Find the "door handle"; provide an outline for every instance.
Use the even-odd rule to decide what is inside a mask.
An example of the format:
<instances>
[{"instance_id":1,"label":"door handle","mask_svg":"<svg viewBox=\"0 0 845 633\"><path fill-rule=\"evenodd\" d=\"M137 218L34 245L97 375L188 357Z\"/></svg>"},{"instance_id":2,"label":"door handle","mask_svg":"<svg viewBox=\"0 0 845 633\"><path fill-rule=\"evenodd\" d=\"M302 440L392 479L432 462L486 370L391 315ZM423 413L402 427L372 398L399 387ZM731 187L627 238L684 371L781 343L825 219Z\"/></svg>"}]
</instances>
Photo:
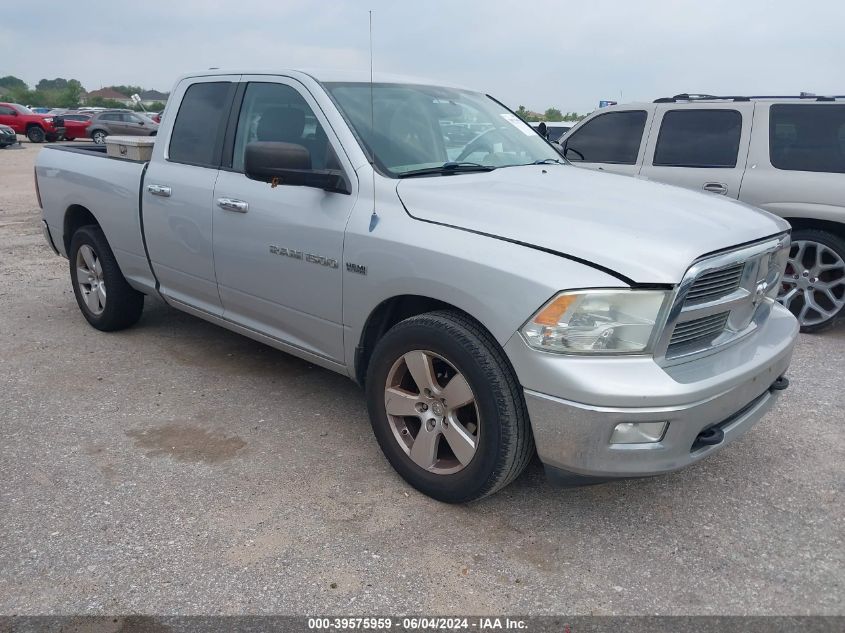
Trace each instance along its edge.
<instances>
[{"instance_id":1,"label":"door handle","mask_svg":"<svg viewBox=\"0 0 845 633\"><path fill-rule=\"evenodd\" d=\"M249 206L247 202L230 198L218 198L216 201L219 207L226 210L242 213L247 213Z\"/></svg>"},{"instance_id":2,"label":"door handle","mask_svg":"<svg viewBox=\"0 0 845 633\"><path fill-rule=\"evenodd\" d=\"M171 197L171 188L167 186L152 184L147 186L147 189L150 194L163 197Z\"/></svg>"},{"instance_id":3,"label":"door handle","mask_svg":"<svg viewBox=\"0 0 845 633\"><path fill-rule=\"evenodd\" d=\"M723 183L714 182L710 182L704 184L702 188L706 191L713 193L722 195L726 195L728 191L727 185Z\"/></svg>"}]
</instances>

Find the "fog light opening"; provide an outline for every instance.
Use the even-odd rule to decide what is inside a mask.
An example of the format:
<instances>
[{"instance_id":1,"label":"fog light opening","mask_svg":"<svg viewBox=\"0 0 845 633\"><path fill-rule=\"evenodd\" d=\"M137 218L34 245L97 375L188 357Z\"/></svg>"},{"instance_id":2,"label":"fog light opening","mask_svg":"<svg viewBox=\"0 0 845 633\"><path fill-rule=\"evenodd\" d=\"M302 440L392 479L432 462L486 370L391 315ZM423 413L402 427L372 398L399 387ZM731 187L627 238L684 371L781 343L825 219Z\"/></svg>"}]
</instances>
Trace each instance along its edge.
<instances>
[{"instance_id":1,"label":"fog light opening","mask_svg":"<svg viewBox=\"0 0 845 633\"><path fill-rule=\"evenodd\" d=\"M610 444L628 444L655 443L662 440L669 423L667 422L624 422L616 425L611 436Z\"/></svg>"}]
</instances>

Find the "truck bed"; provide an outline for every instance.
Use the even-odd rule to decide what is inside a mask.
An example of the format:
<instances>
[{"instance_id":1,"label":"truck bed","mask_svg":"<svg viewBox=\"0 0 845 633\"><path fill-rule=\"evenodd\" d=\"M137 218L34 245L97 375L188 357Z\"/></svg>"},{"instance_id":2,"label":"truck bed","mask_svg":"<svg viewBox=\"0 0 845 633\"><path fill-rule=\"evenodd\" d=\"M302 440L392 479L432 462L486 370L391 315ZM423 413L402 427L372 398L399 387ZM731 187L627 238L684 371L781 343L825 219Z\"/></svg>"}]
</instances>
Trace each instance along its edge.
<instances>
[{"instance_id":1,"label":"truck bed","mask_svg":"<svg viewBox=\"0 0 845 633\"><path fill-rule=\"evenodd\" d=\"M120 159L107 156L105 147L84 143L69 145L46 145L35 162L45 219L56 247L66 257L68 244L65 238L65 217L70 207L84 208L96 218L103 230L127 280L139 290L148 291L156 286L145 250L140 204L140 193L146 166L145 162Z\"/></svg>"}]
</instances>

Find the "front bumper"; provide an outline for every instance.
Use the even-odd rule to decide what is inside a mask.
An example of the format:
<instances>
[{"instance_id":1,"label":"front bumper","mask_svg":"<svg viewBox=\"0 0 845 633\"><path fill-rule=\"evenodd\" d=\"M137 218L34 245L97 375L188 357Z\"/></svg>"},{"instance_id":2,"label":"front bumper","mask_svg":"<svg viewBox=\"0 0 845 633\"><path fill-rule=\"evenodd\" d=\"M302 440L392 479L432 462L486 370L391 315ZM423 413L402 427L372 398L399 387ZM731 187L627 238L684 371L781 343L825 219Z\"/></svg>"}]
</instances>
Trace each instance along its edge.
<instances>
[{"instance_id":1,"label":"front bumper","mask_svg":"<svg viewBox=\"0 0 845 633\"><path fill-rule=\"evenodd\" d=\"M683 468L722 448L745 433L775 404L779 391L771 386L788 368L798 331L797 320L785 309L775 303L768 319L754 334L715 354L675 366L661 367L652 359L643 357L589 358L555 355L531 350L518 334L505 347L522 383L539 457L556 478L578 483L615 478L647 476ZM636 444L610 444L613 427L622 422L664 422L670 423L660 442ZM723 440L716 445L702 446L696 442L701 432L715 426L723 432Z\"/></svg>"}]
</instances>

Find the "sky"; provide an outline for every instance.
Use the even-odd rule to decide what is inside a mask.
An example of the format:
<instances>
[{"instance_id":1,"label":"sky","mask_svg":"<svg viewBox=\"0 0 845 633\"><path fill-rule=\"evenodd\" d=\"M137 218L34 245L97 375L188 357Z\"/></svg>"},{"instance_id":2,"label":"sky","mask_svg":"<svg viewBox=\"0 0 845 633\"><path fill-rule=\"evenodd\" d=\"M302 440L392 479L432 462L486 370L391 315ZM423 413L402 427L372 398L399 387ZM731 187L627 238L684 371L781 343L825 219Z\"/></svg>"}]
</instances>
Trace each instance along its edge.
<instances>
[{"instance_id":1,"label":"sky","mask_svg":"<svg viewBox=\"0 0 845 633\"><path fill-rule=\"evenodd\" d=\"M368 10L373 10L373 60L376 71L423 77L483 90L515 109L520 105L539 112L551 107L583 113L596 109L599 100L638 101L685 92L716 94L796 94L803 90L820 94L845 94L845 0L678 0L518 1L492 0L343 0L146 0L125 2L90 0L82 6L47 1L39 4L43 17L34 21L30 3L0 1L0 76L17 75L32 86L41 78L78 78L88 91L112 84L132 84L167 92L180 74L214 67L239 69L330 68L369 70Z\"/></svg>"}]
</instances>

